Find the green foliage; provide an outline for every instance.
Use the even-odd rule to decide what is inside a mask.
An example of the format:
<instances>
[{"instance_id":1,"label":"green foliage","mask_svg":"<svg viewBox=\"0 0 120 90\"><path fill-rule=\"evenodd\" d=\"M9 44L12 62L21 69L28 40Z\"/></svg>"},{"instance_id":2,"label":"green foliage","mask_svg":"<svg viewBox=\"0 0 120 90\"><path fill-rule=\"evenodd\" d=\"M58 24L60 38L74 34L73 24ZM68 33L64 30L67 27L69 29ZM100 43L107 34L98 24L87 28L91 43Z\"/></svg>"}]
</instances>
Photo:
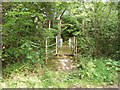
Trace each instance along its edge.
<instances>
[{"instance_id":1,"label":"green foliage","mask_svg":"<svg viewBox=\"0 0 120 90\"><path fill-rule=\"evenodd\" d=\"M66 14L63 18L63 29L65 33L65 31L70 34L69 35L73 34L72 35L78 36L78 49L80 54L86 56L90 55L88 56L105 57L110 57L116 59L117 55L116 53L117 51L116 47L118 43L116 43L116 42L118 35L117 36L118 30L118 14L117 3L108 2L106 3L98 2L94 2L92 3L75 3L70 6L69 13ZM66 33L63 34L65 34L64 36L65 38Z\"/></svg>"},{"instance_id":2,"label":"green foliage","mask_svg":"<svg viewBox=\"0 0 120 90\"><path fill-rule=\"evenodd\" d=\"M63 32L66 31L66 33L70 34L75 35L76 32L80 33L76 30L79 30L79 26L78 28L79 23L75 17L71 17L70 15L65 15L63 18L64 23L63 26ZM65 33L65 35L66 35L66 34ZM65 37L65 36L64 35L64 37Z\"/></svg>"},{"instance_id":3,"label":"green foliage","mask_svg":"<svg viewBox=\"0 0 120 90\"><path fill-rule=\"evenodd\" d=\"M17 11L15 10L11 11L7 10L4 14L3 20L4 18L3 27L3 33L2 31L3 39L3 48L4 46L3 53L3 66L5 62L6 63L15 63L16 61L27 60L29 60L28 59L32 61L32 63L36 63L43 64L44 56L44 45L45 35L44 37L45 31L44 32L42 28L41 24L43 20L43 18L41 14L36 12L37 13L33 13L31 9L31 11ZM35 19L37 16L40 21L37 25ZM40 28L37 28L38 27ZM40 38L41 37L43 38Z\"/></svg>"},{"instance_id":4,"label":"green foliage","mask_svg":"<svg viewBox=\"0 0 120 90\"><path fill-rule=\"evenodd\" d=\"M118 76L116 75L118 75L117 70L120 69L120 68L118 68L119 63L120 62L109 59L107 59L107 60L103 58L99 59L96 59L94 60L90 58L83 58L79 57L80 63L79 62L78 66L80 73L79 71L78 76L82 79L86 79L90 81L95 83L96 81L96 83L105 82L110 85L115 83L119 83L117 81Z\"/></svg>"},{"instance_id":5,"label":"green foliage","mask_svg":"<svg viewBox=\"0 0 120 90\"><path fill-rule=\"evenodd\" d=\"M105 3L99 2L84 3L80 2L79 3L73 2L75 3L67 2L54 2L48 3L44 2L38 3L31 2L27 3L16 3L10 2L12 3L3 3L3 25L2 36L2 46L3 50L2 51L3 73L5 80L2 81L4 85L6 81L6 87L14 88L23 86L28 87L48 87L46 88L55 87L61 87L59 88L68 87L90 87L86 85L95 84L95 85L99 84L103 85L103 83L110 85L116 84L118 79L117 72L120 70L119 65L120 62L115 60L115 59L119 60L119 51L120 53L119 46L119 39L118 22L119 24L118 15L118 4L113 2L109 2ZM50 39L56 36L59 32L58 31L58 22L57 18L66 8L66 10L62 18L62 36L65 41L70 37L75 36L77 37L78 57L78 64L77 66L78 70L73 71L68 73L68 72L57 71L55 72L49 70L45 68L44 74L40 73L39 69L43 68L44 64L45 56L45 41L46 37L49 37L48 42L49 44L53 44L55 41L55 39Z\"/></svg>"},{"instance_id":6,"label":"green foliage","mask_svg":"<svg viewBox=\"0 0 120 90\"><path fill-rule=\"evenodd\" d=\"M79 61L78 66L77 64L78 69L73 71L68 72L60 71L52 71L49 69L45 67L44 69L39 69L35 67L31 67L30 61L22 62L18 63L18 62L9 67L7 67L4 71L7 75L9 72L9 79L7 78L3 79L2 82L3 87L5 83L5 87L10 88L25 87L25 88L29 87L34 88L46 88L44 87L53 88L64 88L69 87L67 88L78 87L83 87L81 88L90 87L105 87L110 85L115 86L117 83L118 85L118 75L116 71L119 68L117 67L119 63L118 61L114 61L110 59L106 59L100 58L102 59L97 59L93 60L93 59L89 57L83 58L84 57L79 57L80 63ZM39 73L43 71L45 72L43 73ZM17 67L18 69L15 68Z\"/></svg>"}]
</instances>

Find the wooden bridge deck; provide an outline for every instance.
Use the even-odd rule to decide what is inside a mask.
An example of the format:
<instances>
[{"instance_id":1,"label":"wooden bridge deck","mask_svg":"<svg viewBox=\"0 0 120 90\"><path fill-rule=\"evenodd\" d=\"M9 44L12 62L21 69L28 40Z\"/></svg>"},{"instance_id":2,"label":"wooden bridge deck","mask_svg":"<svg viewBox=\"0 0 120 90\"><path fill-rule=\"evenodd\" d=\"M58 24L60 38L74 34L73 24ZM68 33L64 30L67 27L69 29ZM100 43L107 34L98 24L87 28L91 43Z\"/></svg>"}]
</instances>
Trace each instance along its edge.
<instances>
[{"instance_id":1,"label":"wooden bridge deck","mask_svg":"<svg viewBox=\"0 0 120 90\"><path fill-rule=\"evenodd\" d=\"M70 38L69 42L67 42L61 43L64 45L60 48L57 47L62 45L60 44L61 45L56 44L58 45L54 44L49 45L48 43L48 39L47 41L48 38L46 38L46 43L45 50L46 54L45 52L46 57L45 61L46 59L46 64L47 62L47 61L50 56L47 55L51 55L48 53L52 53L50 54L56 56L62 56L60 57L65 56L72 56L76 59L74 60L77 60L77 39L74 37L72 41L74 42L70 42L71 39ZM54 46L52 45L56 45L55 48L56 49L52 51L48 50L48 48ZM71 48L68 46L70 45L74 46ZM56 42L57 43L58 43L57 40L58 41L56 37ZM73 49L73 50L72 51L72 49Z\"/></svg>"},{"instance_id":2,"label":"wooden bridge deck","mask_svg":"<svg viewBox=\"0 0 120 90\"><path fill-rule=\"evenodd\" d=\"M65 44L59 49L57 54L53 54L56 56L54 56L50 59L48 60L47 67L51 69L52 70L59 70L62 71L60 70L65 71L70 71L76 68L76 64L73 57L74 56L72 51L70 47L69 49L69 46L66 44Z\"/></svg>"},{"instance_id":3,"label":"wooden bridge deck","mask_svg":"<svg viewBox=\"0 0 120 90\"><path fill-rule=\"evenodd\" d=\"M59 49L57 55L71 55L69 56L73 55L71 48L68 47L68 45L63 45L60 49L60 51Z\"/></svg>"}]
</instances>

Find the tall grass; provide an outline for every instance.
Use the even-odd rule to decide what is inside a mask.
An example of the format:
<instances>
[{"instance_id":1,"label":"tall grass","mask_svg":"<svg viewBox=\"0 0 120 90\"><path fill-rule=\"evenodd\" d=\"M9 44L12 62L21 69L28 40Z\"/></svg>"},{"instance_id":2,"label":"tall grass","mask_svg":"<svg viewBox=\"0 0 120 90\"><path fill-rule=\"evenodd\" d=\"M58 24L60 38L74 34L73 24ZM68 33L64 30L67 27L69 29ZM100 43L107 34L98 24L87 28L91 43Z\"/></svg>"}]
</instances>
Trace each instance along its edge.
<instances>
[{"instance_id":1,"label":"tall grass","mask_svg":"<svg viewBox=\"0 0 120 90\"><path fill-rule=\"evenodd\" d=\"M21 87L28 88L32 87L33 88L60 88L81 87L85 88L88 87L93 87L91 88L97 87L116 86L118 83L118 75L117 71L119 70L118 65L119 65L119 61L115 61L115 60L101 58L99 59L93 59L89 57L79 57L79 59L77 63L77 67L76 70L68 72L62 71L53 71L48 68L44 67L44 71L42 68L33 67L30 63L30 62L27 61L23 63L17 63L3 70L4 75L5 75L3 80L1 80L2 84L2 88L16 88ZM43 73L41 73L42 71L43 70Z\"/></svg>"}]
</instances>

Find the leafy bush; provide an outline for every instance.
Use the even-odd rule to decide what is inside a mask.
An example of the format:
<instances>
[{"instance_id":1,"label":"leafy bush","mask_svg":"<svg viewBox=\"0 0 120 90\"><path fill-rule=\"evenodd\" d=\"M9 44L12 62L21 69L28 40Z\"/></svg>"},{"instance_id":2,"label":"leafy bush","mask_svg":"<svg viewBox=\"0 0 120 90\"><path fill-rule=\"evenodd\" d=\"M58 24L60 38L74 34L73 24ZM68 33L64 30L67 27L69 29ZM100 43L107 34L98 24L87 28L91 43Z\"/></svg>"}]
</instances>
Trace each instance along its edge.
<instances>
[{"instance_id":1,"label":"leafy bush","mask_svg":"<svg viewBox=\"0 0 120 90\"><path fill-rule=\"evenodd\" d=\"M77 75L82 79L87 79L88 81L100 83L103 82L105 82L109 84L113 84L118 83L117 80L118 80L118 76L116 75L118 75L117 70L120 69L119 67L118 69L118 63L119 65L118 61L113 60L109 59L103 59L105 58L98 59L94 59L94 60L90 58L86 57L88 58L79 58L80 62L79 60L80 63L78 64L79 72Z\"/></svg>"}]
</instances>

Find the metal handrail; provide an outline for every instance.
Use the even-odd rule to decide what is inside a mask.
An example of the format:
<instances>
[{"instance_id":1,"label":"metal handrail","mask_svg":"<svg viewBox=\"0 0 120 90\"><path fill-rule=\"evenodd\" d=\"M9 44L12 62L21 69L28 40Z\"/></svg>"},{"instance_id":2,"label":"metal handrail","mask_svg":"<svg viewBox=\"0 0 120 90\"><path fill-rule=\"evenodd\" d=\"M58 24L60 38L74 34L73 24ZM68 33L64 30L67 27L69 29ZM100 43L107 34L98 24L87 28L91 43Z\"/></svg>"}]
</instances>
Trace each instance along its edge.
<instances>
[{"instance_id":1,"label":"metal handrail","mask_svg":"<svg viewBox=\"0 0 120 90\"><path fill-rule=\"evenodd\" d=\"M57 50L55 49L51 51L51 53Z\"/></svg>"},{"instance_id":2,"label":"metal handrail","mask_svg":"<svg viewBox=\"0 0 120 90\"><path fill-rule=\"evenodd\" d=\"M57 38L55 37L46 37L49 38Z\"/></svg>"},{"instance_id":3,"label":"metal handrail","mask_svg":"<svg viewBox=\"0 0 120 90\"><path fill-rule=\"evenodd\" d=\"M46 46L49 47L56 45L56 43L53 44Z\"/></svg>"},{"instance_id":4,"label":"metal handrail","mask_svg":"<svg viewBox=\"0 0 120 90\"><path fill-rule=\"evenodd\" d=\"M39 43L31 42L30 41L31 44L36 45L41 45Z\"/></svg>"}]
</instances>

